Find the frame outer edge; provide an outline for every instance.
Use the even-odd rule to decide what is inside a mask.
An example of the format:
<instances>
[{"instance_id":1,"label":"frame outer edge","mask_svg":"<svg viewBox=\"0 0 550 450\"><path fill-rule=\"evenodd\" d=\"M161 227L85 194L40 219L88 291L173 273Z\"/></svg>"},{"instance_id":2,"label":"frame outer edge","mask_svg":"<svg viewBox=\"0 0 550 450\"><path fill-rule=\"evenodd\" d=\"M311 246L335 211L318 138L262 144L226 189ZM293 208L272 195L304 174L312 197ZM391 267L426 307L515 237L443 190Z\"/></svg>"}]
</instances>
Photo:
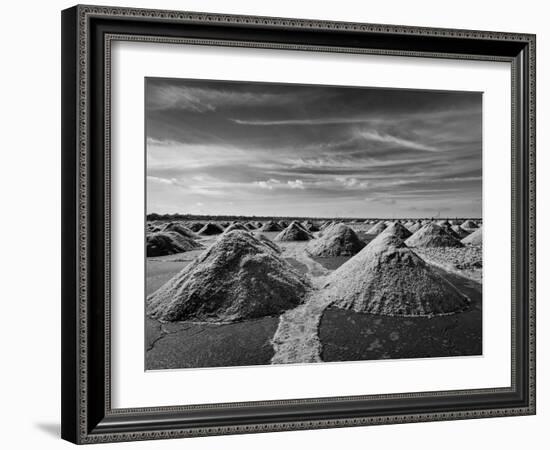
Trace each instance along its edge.
<instances>
[{"instance_id":1,"label":"frame outer edge","mask_svg":"<svg viewBox=\"0 0 550 450\"><path fill-rule=\"evenodd\" d=\"M245 16L79 5L62 12L63 40L72 39L73 44L63 43L62 60L63 99L62 104L62 161L63 171L62 193L63 253L62 274L63 278L62 369L63 380L62 395L62 437L76 443L90 443L261 432L415 422L535 414L535 408L535 158L535 35L523 34L386 25L367 24L298 19ZM88 293L87 288L88 204L87 197L89 178L87 161L88 127L87 81L88 59L88 19L93 16L125 17L154 20L212 24L236 24L284 29L310 29L369 32L507 41L524 43L529 54L528 87L528 136L529 264L529 293L528 304L529 343L528 347L529 397L526 407L477 410L454 412L385 416L349 419L323 420L243 426L233 426L102 434L88 430L87 415L87 311ZM71 46L74 52L66 51Z\"/></svg>"},{"instance_id":2,"label":"frame outer edge","mask_svg":"<svg viewBox=\"0 0 550 450\"><path fill-rule=\"evenodd\" d=\"M78 295L77 280L77 269L78 265L76 249L77 235L77 159L76 155L77 139L77 124L76 120L78 108L77 91L77 41L78 37L77 26L78 9L74 7L61 12L62 31L61 58L61 90L62 94L61 159L62 185L61 204L62 265L61 270L62 282L61 296L62 306L61 335L62 348L61 369L61 437L75 443L79 442L78 429L79 410L77 402L79 381L78 376L78 354L79 346L77 341L78 315L76 300Z\"/></svg>"}]
</instances>

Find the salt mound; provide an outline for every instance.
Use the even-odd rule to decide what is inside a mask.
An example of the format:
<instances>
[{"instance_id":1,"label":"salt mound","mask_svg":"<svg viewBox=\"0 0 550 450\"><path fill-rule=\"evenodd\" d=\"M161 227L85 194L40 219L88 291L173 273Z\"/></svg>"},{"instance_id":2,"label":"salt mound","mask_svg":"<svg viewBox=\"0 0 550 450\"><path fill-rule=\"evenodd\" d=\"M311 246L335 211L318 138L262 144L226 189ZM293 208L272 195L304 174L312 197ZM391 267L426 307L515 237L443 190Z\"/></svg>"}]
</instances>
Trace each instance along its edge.
<instances>
[{"instance_id":1,"label":"salt mound","mask_svg":"<svg viewBox=\"0 0 550 450\"><path fill-rule=\"evenodd\" d=\"M162 231L172 231L184 236L191 238L196 238L196 234L191 230L182 224L178 222L172 222L166 225L165 225Z\"/></svg>"},{"instance_id":2,"label":"salt mound","mask_svg":"<svg viewBox=\"0 0 550 450\"><path fill-rule=\"evenodd\" d=\"M306 241L312 239L313 237L310 233L301 227L297 222L293 221L290 225L278 234L274 239L276 241Z\"/></svg>"},{"instance_id":3,"label":"salt mound","mask_svg":"<svg viewBox=\"0 0 550 450\"><path fill-rule=\"evenodd\" d=\"M411 247L463 247L463 244L459 240L448 233L441 227L433 223L428 223L421 228L405 241L406 244Z\"/></svg>"},{"instance_id":4,"label":"salt mound","mask_svg":"<svg viewBox=\"0 0 550 450\"><path fill-rule=\"evenodd\" d=\"M305 222L303 225L303 226L307 231L312 232L316 232L320 231L320 229L318 225L312 222Z\"/></svg>"},{"instance_id":5,"label":"salt mound","mask_svg":"<svg viewBox=\"0 0 550 450\"><path fill-rule=\"evenodd\" d=\"M473 245L482 245L482 228L478 228L478 229L469 235L467 237L463 238L461 242L464 244Z\"/></svg>"},{"instance_id":6,"label":"salt mound","mask_svg":"<svg viewBox=\"0 0 550 450\"><path fill-rule=\"evenodd\" d=\"M288 225L288 223L284 221L283 222L282 220L278 222L278 224L281 228L282 229L286 228Z\"/></svg>"},{"instance_id":7,"label":"salt mound","mask_svg":"<svg viewBox=\"0 0 550 450\"><path fill-rule=\"evenodd\" d=\"M460 233L455 232L450 223L445 221L447 223L443 225L440 225L447 233L459 241L461 238L459 234Z\"/></svg>"},{"instance_id":8,"label":"salt mound","mask_svg":"<svg viewBox=\"0 0 550 450\"><path fill-rule=\"evenodd\" d=\"M201 245L191 238L182 235L174 231L162 231L148 234L146 238L146 247L147 257L164 256L202 248Z\"/></svg>"},{"instance_id":9,"label":"salt mound","mask_svg":"<svg viewBox=\"0 0 550 450\"><path fill-rule=\"evenodd\" d=\"M453 225L451 228L455 234L456 234L459 239L462 239L469 235L470 233L462 228L458 225Z\"/></svg>"},{"instance_id":10,"label":"salt mound","mask_svg":"<svg viewBox=\"0 0 550 450\"><path fill-rule=\"evenodd\" d=\"M272 221L267 221L260 229L260 231L265 232L274 232L281 231L282 229L276 222Z\"/></svg>"},{"instance_id":11,"label":"salt mound","mask_svg":"<svg viewBox=\"0 0 550 450\"><path fill-rule=\"evenodd\" d=\"M249 230L255 230L257 228L256 224L252 223L253 222L249 222L245 224L245 227Z\"/></svg>"},{"instance_id":12,"label":"salt mound","mask_svg":"<svg viewBox=\"0 0 550 450\"><path fill-rule=\"evenodd\" d=\"M223 228L217 224L212 222L210 222L206 224L199 230L198 234L203 235L213 235L220 234L223 232Z\"/></svg>"},{"instance_id":13,"label":"salt mound","mask_svg":"<svg viewBox=\"0 0 550 450\"><path fill-rule=\"evenodd\" d=\"M312 256L323 257L346 256L353 256L363 249L365 245L358 237L356 233L349 227L343 224L339 224L332 227L325 232L321 238L309 242L306 248L306 252Z\"/></svg>"},{"instance_id":14,"label":"salt mound","mask_svg":"<svg viewBox=\"0 0 550 450\"><path fill-rule=\"evenodd\" d=\"M403 240L404 240L411 236L412 234L407 228L400 223L398 222L394 222L385 229L381 234L390 234L395 236Z\"/></svg>"},{"instance_id":15,"label":"salt mound","mask_svg":"<svg viewBox=\"0 0 550 450\"><path fill-rule=\"evenodd\" d=\"M248 231L248 230L245 226L238 222L235 222L231 224L224 230L224 234L228 233L235 230L239 230Z\"/></svg>"},{"instance_id":16,"label":"salt mound","mask_svg":"<svg viewBox=\"0 0 550 450\"><path fill-rule=\"evenodd\" d=\"M464 310L469 306L469 300L464 296L450 283L439 275L415 253L398 238L389 234L382 233L372 241L359 253L337 269L329 277L326 287L330 287L336 297L335 306L363 313L397 316L429 316L452 313Z\"/></svg>"},{"instance_id":17,"label":"salt mound","mask_svg":"<svg viewBox=\"0 0 550 450\"><path fill-rule=\"evenodd\" d=\"M472 231L478 228L478 225L472 220L465 220L461 225L461 227L467 231Z\"/></svg>"},{"instance_id":18,"label":"salt mound","mask_svg":"<svg viewBox=\"0 0 550 450\"><path fill-rule=\"evenodd\" d=\"M441 220L436 223L436 224L442 227L450 227L451 225L449 221L445 220Z\"/></svg>"},{"instance_id":19,"label":"salt mound","mask_svg":"<svg viewBox=\"0 0 550 450\"><path fill-rule=\"evenodd\" d=\"M409 231L413 234L417 231L422 227L422 224L419 222L417 222L412 225L408 227L407 227Z\"/></svg>"},{"instance_id":20,"label":"salt mound","mask_svg":"<svg viewBox=\"0 0 550 450\"><path fill-rule=\"evenodd\" d=\"M219 322L231 322L278 314L301 303L302 298L309 286L308 281L289 264L270 248L247 232L237 230L223 235L199 257L154 293L147 298L147 315L154 318L169 321L192 320Z\"/></svg>"},{"instance_id":21,"label":"salt mound","mask_svg":"<svg viewBox=\"0 0 550 450\"><path fill-rule=\"evenodd\" d=\"M193 232L197 232L203 228L204 224L200 222L195 222L190 225L189 226L189 230L190 228Z\"/></svg>"},{"instance_id":22,"label":"salt mound","mask_svg":"<svg viewBox=\"0 0 550 450\"><path fill-rule=\"evenodd\" d=\"M373 234L377 235L384 231L387 226L383 221L380 221L377 223L367 231L367 234Z\"/></svg>"}]
</instances>

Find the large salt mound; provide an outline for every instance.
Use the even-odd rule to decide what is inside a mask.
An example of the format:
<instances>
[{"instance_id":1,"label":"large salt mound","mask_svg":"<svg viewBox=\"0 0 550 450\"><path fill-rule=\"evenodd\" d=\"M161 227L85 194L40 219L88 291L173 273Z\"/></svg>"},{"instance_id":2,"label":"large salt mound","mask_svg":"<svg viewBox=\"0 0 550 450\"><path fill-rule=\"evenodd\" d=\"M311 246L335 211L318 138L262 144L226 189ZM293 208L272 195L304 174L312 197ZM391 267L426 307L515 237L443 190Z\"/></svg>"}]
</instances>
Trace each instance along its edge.
<instances>
[{"instance_id":1,"label":"large salt mound","mask_svg":"<svg viewBox=\"0 0 550 450\"><path fill-rule=\"evenodd\" d=\"M382 221L381 221L377 223L367 231L367 234L372 234L377 235L379 234L386 229L387 225Z\"/></svg>"},{"instance_id":2,"label":"large salt mound","mask_svg":"<svg viewBox=\"0 0 550 450\"><path fill-rule=\"evenodd\" d=\"M478 229L460 241L464 244L471 245L482 245L482 228L478 228Z\"/></svg>"},{"instance_id":3,"label":"large salt mound","mask_svg":"<svg viewBox=\"0 0 550 450\"><path fill-rule=\"evenodd\" d=\"M463 244L459 240L448 233L441 227L433 223L428 223L421 228L405 241L406 244L411 247L463 247Z\"/></svg>"},{"instance_id":4,"label":"large salt mound","mask_svg":"<svg viewBox=\"0 0 550 450\"><path fill-rule=\"evenodd\" d=\"M411 236L412 234L407 228L400 223L398 222L394 222L385 229L381 234L392 235L404 240Z\"/></svg>"},{"instance_id":5,"label":"large salt mound","mask_svg":"<svg viewBox=\"0 0 550 450\"><path fill-rule=\"evenodd\" d=\"M312 256L323 257L346 256L352 256L358 253L366 245L358 237L356 233L349 227L343 224L338 224L329 229L318 239L310 241L306 248L306 252Z\"/></svg>"},{"instance_id":6,"label":"large salt mound","mask_svg":"<svg viewBox=\"0 0 550 450\"><path fill-rule=\"evenodd\" d=\"M182 235L174 231L162 231L148 234L146 238L146 245L147 257L162 256L185 252L186 251L195 250L201 248L202 246L191 238Z\"/></svg>"},{"instance_id":7,"label":"large salt mound","mask_svg":"<svg viewBox=\"0 0 550 450\"><path fill-rule=\"evenodd\" d=\"M301 303L304 294L309 286L308 281L289 264L270 248L247 232L238 230L223 235L198 258L154 293L148 297L146 311L149 316L157 319L169 321L192 320L219 322L232 322L278 314Z\"/></svg>"},{"instance_id":8,"label":"large salt mound","mask_svg":"<svg viewBox=\"0 0 550 450\"><path fill-rule=\"evenodd\" d=\"M274 239L276 241L306 241L312 239L313 237L309 232L304 229L294 221L290 225L278 234Z\"/></svg>"},{"instance_id":9,"label":"large salt mound","mask_svg":"<svg viewBox=\"0 0 550 450\"><path fill-rule=\"evenodd\" d=\"M263 232L274 232L281 231L282 229L276 222L272 221L269 221L265 223L259 230Z\"/></svg>"},{"instance_id":10,"label":"large salt mound","mask_svg":"<svg viewBox=\"0 0 550 450\"><path fill-rule=\"evenodd\" d=\"M223 228L217 224L212 222L210 222L206 224L199 230L198 234L203 235L213 235L220 234L223 232Z\"/></svg>"},{"instance_id":11,"label":"large salt mound","mask_svg":"<svg viewBox=\"0 0 550 450\"><path fill-rule=\"evenodd\" d=\"M381 234L367 245L362 251L342 265L329 276L326 287L330 288L336 298L334 306L363 313L397 316L429 316L452 313L464 310L469 306L469 300L464 296L450 283L439 275L396 236Z\"/></svg>"},{"instance_id":12,"label":"large salt mound","mask_svg":"<svg viewBox=\"0 0 550 450\"><path fill-rule=\"evenodd\" d=\"M172 222L166 225L165 225L162 231L172 231L189 238L196 238L196 234L191 230L182 224L178 222Z\"/></svg>"}]
</instances>

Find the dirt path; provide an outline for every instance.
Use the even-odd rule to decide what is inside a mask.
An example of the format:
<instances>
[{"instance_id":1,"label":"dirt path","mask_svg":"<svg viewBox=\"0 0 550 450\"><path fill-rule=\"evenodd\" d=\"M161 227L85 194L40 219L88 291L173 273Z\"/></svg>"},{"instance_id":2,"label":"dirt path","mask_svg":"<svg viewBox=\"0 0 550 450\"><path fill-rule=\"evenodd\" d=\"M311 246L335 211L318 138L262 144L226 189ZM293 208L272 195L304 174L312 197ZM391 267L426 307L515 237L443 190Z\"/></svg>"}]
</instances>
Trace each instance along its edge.
<instances>
[{"instance_id":1,"label":"dirt path","mask_svg":"<svg viewBox=\"0 0 550 450\"><path fill-rule=\"evenodd\" d=\"M320 321L323 313L333 300L329 292L320 290L324 283L326 277L330 272L321 265L307 256L304 251L304 245L296 245L284 249L283 256L295 259L307 267L314 287L307 295L302 305L286 312L280 316L278 327L272 339L272 344L275 352L271 360L271 364L300 363L321 362L321 345L318 335Z\"/></svg>"}]
</instances>

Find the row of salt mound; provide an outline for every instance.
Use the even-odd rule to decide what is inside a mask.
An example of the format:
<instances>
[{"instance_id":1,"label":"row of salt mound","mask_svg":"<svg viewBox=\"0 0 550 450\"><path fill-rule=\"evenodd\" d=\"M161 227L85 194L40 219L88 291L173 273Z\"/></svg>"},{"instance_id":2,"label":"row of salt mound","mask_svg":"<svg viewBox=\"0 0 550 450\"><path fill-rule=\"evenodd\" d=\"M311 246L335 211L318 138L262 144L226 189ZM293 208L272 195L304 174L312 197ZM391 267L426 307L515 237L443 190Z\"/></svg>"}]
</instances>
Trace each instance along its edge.
<instances>
[{"instance_id":1,"label":"row of salt mound","mask_svg":"<svg viewBox=\"0 0 550 450\"><path fill-rule=\"evenodd\" d=\"M330 275L325 286L334 292L335 300L334 305L341 308L353 310L357 312L386 315L415 316L429 316L454 313L469 308L469 299L463 295L449 282L440 276L400 239L390 233L381 233L360 252L341 266Z\"/></svg>"},{"instance_id":2,"label":"row of salt mound","mask_svg":"<svg viewBox=\"0 0 550 450\"><path fill-rule=\"evenodd\" d=\"M343 224L337 224L327 229L320 238L310 241L306 247L306 251L309 255L319 257L352 256L358 253L365 245L351 228Z\"/></svg>"},{"instance_id":3,"label":"row of salt mound","mask_svg":"<svg viewBox=\"0 0 550 450\"><path fill-rule=\"evenodd\" d=\"M200 256L154 293L147 298L146 312L148 316L161 320L172 321L189 320L231 322L279 314L301 303L304 295L310 286L310 282L269 246L246 231L236 230L222 236Z\"/></svg>"},{"instance_id":4,"label":"row of salt mound","mask_svg":"<svg viewBox=\"0 0 550 450\"><path fill-rule=\"evenodd\" d=\"M199 249L203 246L191 238L180 234L174 231L161 231L152 233L146 235L146 249L147 257L164 256Z\"/></svg>"}]
</instances>

